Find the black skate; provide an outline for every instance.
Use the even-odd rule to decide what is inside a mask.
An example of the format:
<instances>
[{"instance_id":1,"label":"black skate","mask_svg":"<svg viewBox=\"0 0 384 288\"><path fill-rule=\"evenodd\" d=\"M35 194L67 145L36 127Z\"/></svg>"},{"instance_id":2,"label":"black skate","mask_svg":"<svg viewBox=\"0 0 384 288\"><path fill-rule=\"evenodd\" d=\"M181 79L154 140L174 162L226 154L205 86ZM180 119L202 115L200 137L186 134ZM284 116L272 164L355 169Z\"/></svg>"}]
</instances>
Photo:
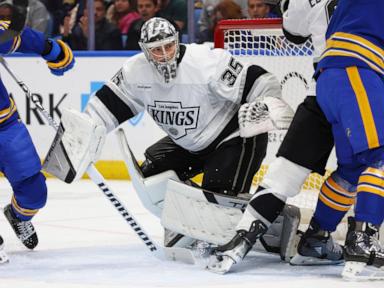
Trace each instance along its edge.
<instances>
[{"instance_id":1,"label":"black skate","mask_svg":"<svg viewBox=\"0 0 384 288\"><path fill-rule=\"evenodd\" d=\"M255 243L257 239L267 231L267 226L259 220L253 222L251 227L249 231L242 230L238 231L234 238L226 244L217 248L211 258L206 268L210 271L220 274L224 274L228 272L231 268L233 264L239 263L246 255Z\"/></svg>"},{"instance_id":2,"label":"black skate","mask_svg":"<svg viewBox=\"0 0 384 288\"><path fill-rule=\"evenodd\" d=\"M38 238L36 233L34 227L30 221L20 221L15 214L12 209L11 204L8 204L4 209L4 214L14 231L16 235L21 241L28 249L33 249L37 246L38 242Z\"/></svg>"},{"instance_id":3,"label":"black skate","mask_svg":"<svg viewBox=\"0 0 384 288\"><path fill-rule=\"evenodd\" d=\"M306 232L302 236L300 240L298 245L297 254L291 259L290 264L293 265L300 265L304 266L311 265L330 265L339 264L343 262L343 251L342 246L334 242L329 232L321 229L312 217L309 227Z\"/></svg>"},{"instance_id":4,"label":"black skate","mask_svg":"<svg viewBox=\"0 0 384 288\"><path fill-rule=\"evenodd\" d=\"M345 280L384 280L384 247L380 244L378 234L379 236L379 227L366 222L355 222L354 218L350 217L348 219L348 231L345 244L344 255L346 263L342 275Z\"/></svg>"},{"instance_id":5,"label":"black skate","mask_svg":"<svg viewBox=\"0 0 384 288\"><path fill-rule=\"evenodd\" d=\"M0 235L0 264L5 263L9 261L9 259L4 249L4 241L2 237Z\"/></svg>"}]
</instances>

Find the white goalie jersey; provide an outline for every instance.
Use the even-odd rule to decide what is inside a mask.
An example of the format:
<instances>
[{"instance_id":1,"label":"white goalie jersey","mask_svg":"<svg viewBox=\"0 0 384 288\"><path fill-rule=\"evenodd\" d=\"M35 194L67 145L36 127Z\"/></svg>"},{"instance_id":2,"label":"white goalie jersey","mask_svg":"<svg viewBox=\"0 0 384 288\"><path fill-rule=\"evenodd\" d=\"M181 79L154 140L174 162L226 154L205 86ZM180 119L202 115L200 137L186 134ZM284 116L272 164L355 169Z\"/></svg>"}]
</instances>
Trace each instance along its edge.
<instances>
[{"instance_id":1,"label":"white goalie jersey","mask_svg":"<svg viewBox=\"0 0 384 288\"><path fill-rule=\"evenodd\" d=\"M288 39L296 43L304 42L307 38L311 37L314 47L314 63L318 62L318 59L325 48L326 42L325 34L327 29L330 18L337 4L337 0L290 0L288 8L283 15L283 26L284 32Z\"/></svg>"},{"instance_id":2,"label":"white goalie jersey","mask_svg":"<svg viewBox=\"0 0 384 288\"><path fill-rule=\"evenodd\" d=\"M247 77L248 67L235 58L227 51L220 49L211 50L208 46L192 44L183 46L177 72L177 77L169 83L165 83L160 75L148 61L142 53L129 58L115 76L91 97L85 111L93 118L103 122L109 132L110 131L142 111L147 111L160 128L164 130L173 140L177 144L189 151L200 151L208 147L235 118L237 123L237 112L243 103L266 97L276 97L281 98L281 90L280 85L276 77L257 66L260 73ZM243 92L246 85L248 88L247 93Z\"/></svg>"}]
</instances>

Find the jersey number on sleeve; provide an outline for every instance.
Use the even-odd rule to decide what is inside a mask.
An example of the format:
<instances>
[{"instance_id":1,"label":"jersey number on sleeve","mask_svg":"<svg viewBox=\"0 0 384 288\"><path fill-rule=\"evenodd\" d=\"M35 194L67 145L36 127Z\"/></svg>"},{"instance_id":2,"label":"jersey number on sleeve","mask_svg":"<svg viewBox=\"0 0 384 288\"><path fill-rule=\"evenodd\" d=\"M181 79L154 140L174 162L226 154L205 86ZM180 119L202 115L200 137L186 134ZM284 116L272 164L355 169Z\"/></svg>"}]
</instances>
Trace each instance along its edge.
<instances>
[{"instance_id":1,"label":"jersey number on sleeve","mask_svg":"<svg viewBox=\"0 0 384 288\"><path fill-rule=\"evenodd\" d=\"M232 56L227 67L221 76L221 80L225 82L229 87L232 87L236 81L236 80L238 76L242 70L244 66L233 57Z\"/></svg>"}]
</instances>

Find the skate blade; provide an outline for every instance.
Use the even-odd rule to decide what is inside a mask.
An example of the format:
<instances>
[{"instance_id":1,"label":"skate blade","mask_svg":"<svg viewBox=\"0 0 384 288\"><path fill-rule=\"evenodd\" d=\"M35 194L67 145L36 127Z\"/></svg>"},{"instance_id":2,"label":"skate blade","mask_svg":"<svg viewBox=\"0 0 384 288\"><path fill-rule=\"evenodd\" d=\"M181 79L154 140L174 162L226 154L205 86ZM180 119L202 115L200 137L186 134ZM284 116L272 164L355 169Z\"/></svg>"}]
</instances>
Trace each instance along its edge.
<instances>
[{"instance_id":1,"label":"skate blade","mask_svg":"<svg viewBox=\"0 0 384 288\"><path fill-rule=\"evenodd\" d=\"M220 257L220 261L215 254L214 256L211 256L209 263L206 268L209 271L217 274L221 274L222 275L226 273L231 269L232 265L236 263L231 257L225 255L221 256Z\"/></svg>"},{"instance_id":2,"label":"skate blade","mask_svg":"<svg viewBox=\"0 0 384 288\"><path fill-rule=\"evenodd\" d=\"M384 267L379 268L372 266L367 266L365 263L361 262L347 261L344 268L342 272L342 276L344 280L351 281L359 281L384 280Z\"/></svg>"},{"instance_id":3,"label":"skate blade","mask_svg":"<svg viewBox=\"0 0 384 288\"><path fill-rule=\"evenodd\" d=\"M338 265L344 263L344 260L337 260L321 259L314 257L303 256L301 255L297 254L289 261L290 265L297 266L308 266L327 265Z\"/></svg>"},{"instance_id":4,"label":"skate blade","mask_svg":"<svg viewBox=\"0 0 384 288\"><path fill-rule=\"evenodd\" d=\"M164 253L165 257L167 260L178 261L188 264L194 264L196 263L195 258L192 251L189 249L178 247L165 247L164 249Z\"/></svg>"}]
</instances>

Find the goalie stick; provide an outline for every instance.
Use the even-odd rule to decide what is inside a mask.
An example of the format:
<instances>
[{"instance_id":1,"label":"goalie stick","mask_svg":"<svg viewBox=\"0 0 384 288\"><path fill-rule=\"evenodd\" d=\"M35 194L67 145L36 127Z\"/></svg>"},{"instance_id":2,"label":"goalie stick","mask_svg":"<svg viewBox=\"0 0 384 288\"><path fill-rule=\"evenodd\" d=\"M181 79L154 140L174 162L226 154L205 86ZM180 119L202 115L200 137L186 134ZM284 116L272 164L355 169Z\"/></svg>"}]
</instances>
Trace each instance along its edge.
<instances>
[{"instance_id":1,"label":"goalie stick","mask_svg":"<svg viewBox=\"0 0 384 288\"><path fill-rule=\"evenodd\" d=\"M162 182L164 181L169 182L169 180L177 178L178 179L173 171L167 171L154 176L152 176L145 178L141 170L140 166L129 145L123 129L119 128L116 133L119 141L121 150L134 188L141 202L145 208L157 217L161 218L162 210L162 206L167 188L167 183ZM161 247L163 251L163 255L169 260L180 261L189 264L195 264L196 260L191 250L183 247ZM159 187L153 191L153 186Z\"/></svg>"},{"instance_id":2,"label":"goalie stick","mask_svg":"<svg viewBox=\"0 0 384 288\"><path fill-rule=\"evenodd\" d=\"M143 241L148 249L152 252L158 252L158 248L155 244L142 228L136 220L128 211L111 190L106 183L103 177L94 166L92 163L87 170L87 172L92 181L96 184L103 193L120 214L131 227L139 238ZM28 98L32 101L38 110L52 127L57 131L59 128L59 126L54 120L48 112L42 105L38 97L34 97L34 95L31 95L30 91L26 84L17 77L9 67L8 64L3 57L0 56L0 62L9 74L20 87Z\"/></svg>"}]
</instances>

